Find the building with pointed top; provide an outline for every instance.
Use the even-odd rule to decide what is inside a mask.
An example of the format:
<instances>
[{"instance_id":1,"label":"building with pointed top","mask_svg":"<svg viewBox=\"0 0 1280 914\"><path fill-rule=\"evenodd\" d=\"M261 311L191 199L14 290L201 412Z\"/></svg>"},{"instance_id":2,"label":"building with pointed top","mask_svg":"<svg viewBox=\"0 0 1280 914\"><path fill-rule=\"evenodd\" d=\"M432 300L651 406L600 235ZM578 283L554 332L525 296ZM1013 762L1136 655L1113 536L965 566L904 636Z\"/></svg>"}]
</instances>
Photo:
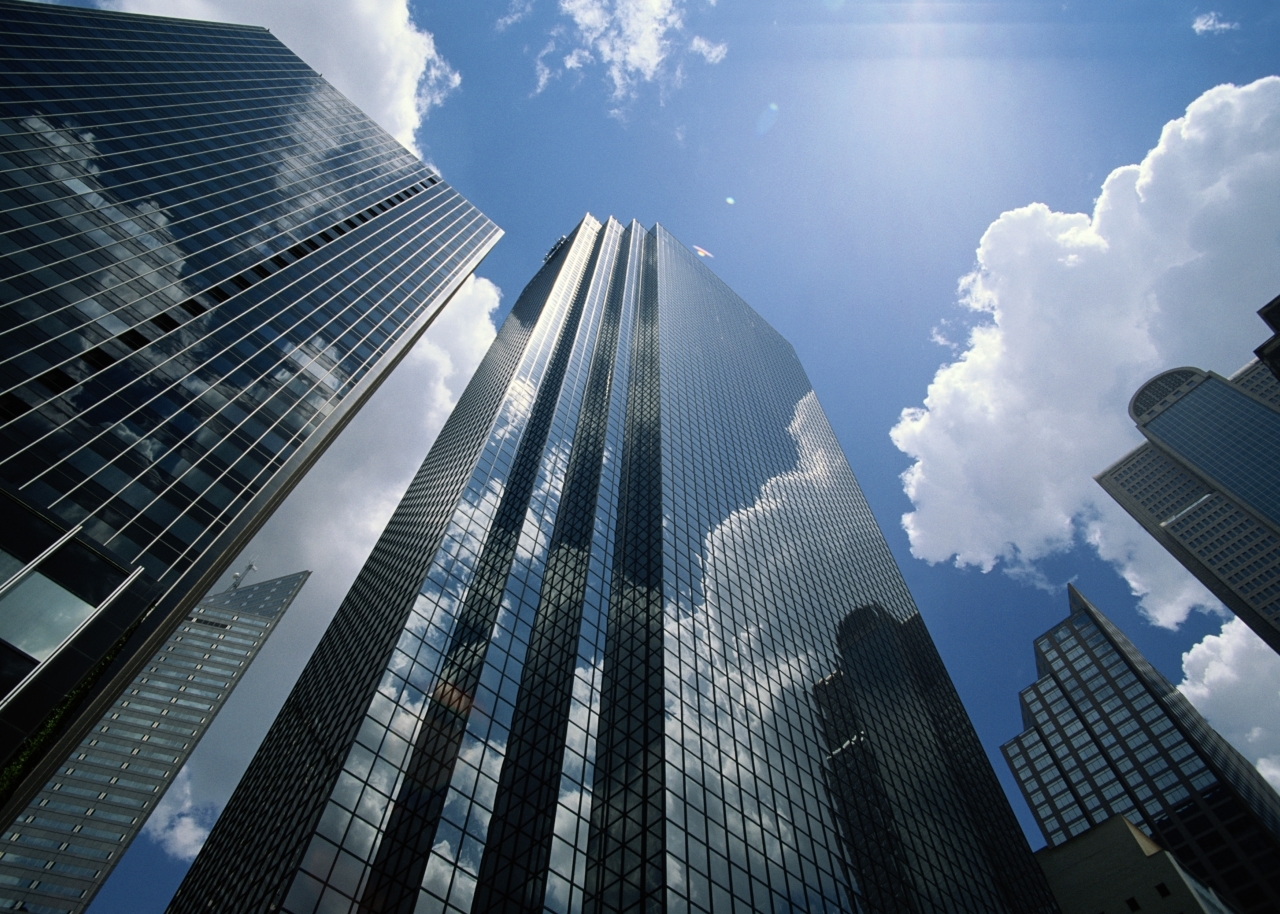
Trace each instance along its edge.
<instances>
[{"instance_id":1,"label":"building with pointed top","mask_svg":"<svg viewBox=\"0 0 1280 914\"><path fill-rule=\"evenodd\" d=\"M255 584L235 587L203 598L90 730L13 823L0 832L0 909L59 914L79 914L86 909L141 829L311 574L304 571Z\"/></svg>"}]
</instances>

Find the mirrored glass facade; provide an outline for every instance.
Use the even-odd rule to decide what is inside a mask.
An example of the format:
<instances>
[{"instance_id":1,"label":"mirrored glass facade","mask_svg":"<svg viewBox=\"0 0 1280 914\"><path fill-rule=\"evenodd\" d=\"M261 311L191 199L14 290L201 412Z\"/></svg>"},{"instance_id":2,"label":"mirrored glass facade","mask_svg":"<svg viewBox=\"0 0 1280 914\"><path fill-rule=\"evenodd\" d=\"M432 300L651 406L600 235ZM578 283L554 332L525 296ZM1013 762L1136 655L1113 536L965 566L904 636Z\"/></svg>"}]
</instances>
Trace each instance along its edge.
<instances>
[{"instance_id":1,"label":"mirrored glass facade","mask_svg":"<svg viewBox=\"0 0 1280 914\"><path fill-rule=\"evenodd\" d=\"M1176 369L1153 378L1134 395L1129 412L1148 441L1096 477L1104 489L1273 649L1280 652L1280 382L1262 361L1253 361L1228 379L1192 368Z\"/></svg>"},{"instance_id":2,"label":"mirrored glass facade","mask_svg":"<svg viewBox=\"0 0 1280 914\"><path fill-rule=\"evenodd\" d=\"M1049 845L1055 848L1118 814L1126 817L1173 854L1186 869L1245 914L1280 910L1280 798L1255 768L1217 733L1165 677L1156 671L1100 611L1070 587L1070 617L1034 642L1039 680L1020 694L1025 732L1001 748Z\"/></svg>"},{"instance_id":3,"label":"mirrored glass facade","mask_svg":"<svg viewBox=\"0 0 1280 914\"><path fill-rule=\"evenodd\" d=\"M793 348L665 230L586 217L527 286L421 468L171 905L172 912L231 910L410 912L1055 911L1054 903Z\"/></svg>"},{"instance_id":4,"label":"mirrored glass facade","mask_svg":"<svg viewBox=\"0 0 1280 914\"><path fill-rule=\"evenodd\" d=\"M73 529L155 583L160 609L121 643L79 644L84 663L28 696L0 695L0 742L5 766L54 706L108 657L148 657L439 311L501 234L493 224L264 29L0 0L0 484L13 496ZM93 608L59 607L65 623L44 633L3 630L4 651L40 664L44 653ZM13 774L6 767L0 801L8 796Z\"/></svg>"},{"instance_id":5,"label":"mirrored glass facade","mask_svg":"<svg viewBox=\"0 0 1280 914\"><path fill-rule=\"evenodd\" d=\"M207 596L192 611L86 735L77 748L15 821L0 833L0 910L21 910L51 914L77 914L86 909L145 822L309 576L305 571Z\"/></svg>"}]
</instances>

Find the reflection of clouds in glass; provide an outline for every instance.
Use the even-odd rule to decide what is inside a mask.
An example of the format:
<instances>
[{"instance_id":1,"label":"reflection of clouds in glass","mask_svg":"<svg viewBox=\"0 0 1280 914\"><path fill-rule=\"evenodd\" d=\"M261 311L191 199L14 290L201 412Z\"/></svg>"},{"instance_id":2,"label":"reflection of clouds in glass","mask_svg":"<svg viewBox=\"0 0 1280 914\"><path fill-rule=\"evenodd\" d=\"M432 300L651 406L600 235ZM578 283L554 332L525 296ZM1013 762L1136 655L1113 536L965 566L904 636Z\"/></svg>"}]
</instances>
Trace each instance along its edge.
<instances>
[{"instance_id":1,"label":"reflection of clouds in glass","mask_svg":"<svg viewBox=\"0 0 1280 914\"><path fill-rule=\"evenodd\" d=\"M754 504L733 512L706 536L702 556L703 609L710 618L734 614L732 598L720 600L719 592L728 597L730 588L741 590L747 581L758 588L757 593L768 595L789 584L791 590L821 592L825 583L838 594L847 586L835 573L819 584L811 577L815 570L821 572L823 563L814 559L831 550L831 542L807 529L810 512L822 510L822 493L835 485L837 474L848 475L843 456L822 413L815 394L811 391L797 403L788 431L798 447L795 468L766 480ZM730 632L729 644L735 648L734 659L750 659L750 643L766 634L767 626L756 620L719 629ZM767 543L767 548L753 553L749 561L738 561L742 543ZM775 606L771 599L753 604Z\"/></svg>"},{"instance_id":2,"label":"reflection of clouds in glass","mask_svg":"<svg viewBox=\"0 0 1280 914\"><path fill-rule=\"evenodd\" d=\"M92 132L58 127L42 117L27 117L20 122L28 132L23 152L56 183L72 193L59 192L58 203L64 219L79 232L79 241L90 244L110 265L76 279L74 290L68 292L75 302L40 313L68 312L77 328L83 321L96 322L109 337L137 323L129 314L136 306L124 304L109 312L86 289L88 283L102 290L113 290L127 298L142 298L168 286L176 286L178 300L187 296L180 279L185 260L177 248L168 215L150 199L126 202L100 180L101 167L95 162L102 157ZM78 337L75 329L64 332ZM121 265L129 271L122 276Z\"/></svg>"},{"instance_id":3,"label":"reflection of clouds in glass","mask_svg":"<svg viewBox=\"0 0 1280 914\"><path fill-rule=\"evenodd\" d=\"M433 891L440 877L455 867L461 872L440 896L463 910L471 907L496 796L529 638L534 623L549 544L569 462L575 426L603 304L604 287L598 276L575 333L559 391L546 390L557 399L542 449L503 593L490 631L475 696L446 694L442 689L453 685L437 685L434 698L466 717L465 732L449 779L444 808L422 886ZM471 513L474 546L458 557L468 556L468 584L502 497L502 485L512 470L512 460L519 449L569 311L567 297L575 295L589 246L580 238L553 292L551 319L540 321L495 420L485 451L507 455L494 463L487 481L474 480L460 510ZM491 509L476 516L476 490Z\"/></svg>"},{"instance_id":4,"label":"reflection of clouds in glass","mask_svg":"<svg viewBox=\"0 0 1280 914\"><path fill-rule=\"evenodd\" d=\"M456 857L456 845L447 840L439 840L433 846L431 855L427 865L421 887L439 897L447 896L454 867L452 862ZM442 821L436 834L443 832L446 823Z\"/></svg>"},{"instance_id":5,"label":"reflection of clouds in glass","mask_svg":"<svg viewBox=\"0 0 1280 914\"><path fill-rule=\"evenodd\" d=\"M553 833L544 903L547 911L564 914L581 906L593 793L592 787L604 663L603 632L596 633L594 626L585 623L575 672ZM594 662L584 663L584 657L592 657Z\"/></svg>"},{"instance_id":6,"label":"reflection of clouds in glass","mask_svg":"<svg viewBox=\"0 0 1280 914\"><path fill-rule=\"evenodd\" d=\"M269 4L244 0L106 0L98 5L128 12L265 26L400 142L421 157L414 140L430 110L439 105L461 84L461 77L436 48L433 33L419 27L407 0L273 0Z\"/></svg>"},{"instance_id":7,"label":"reflection of clouds in glass","mask_svg":"<svg viewBox=\"0 0 1280 914\"><path fill-rule=\"evenodd\" d=\"M242 390L242 382L210 384L193 372L225 343L212 343L207 335L218 319L189 320L191 310L173 307L194 293L183 251L201 248L212 240L197 233L209 227L189 217L198 208L201 221L211 215L199 197L166 212L152 199L128 199L138 187L109 150L100 150L92 133L34 117L23 121L28 154L48 172L64 220L82 242L95 246L99 264L65 283L60 294L71 303L47 309L45 333L53 329L50 319L57 313L56 333L71 350L82 352L131 329L142 331L157 364L135 383L131 414L118 421L106 420L82 446L91 446L100 437L114 435L129 445L129 458L98 474L117 474L122 468L149 501L138 509L145 511L180 483L200 493L222 478L194 466L190 443L194 433L173 421L157 429L141 401L162 403L159 412L172 413L171 399L182 405L198 399L214 414L239 400L228 421L245 423L244 413L254 414L266 396L302 372L338 391L346 380L337 350L308 351L277 341L281 362L257 384ZM280 235L332 210L334 202L320 187L333 177L333 155L350 155L349 145L321 130L319 148L277 144L247 159L241 172L250 204L270 198L270 204L256 213L240 215L216 228L231 241L213 245L219 257L242 251L255 259L282 246ZM315 130L307 115L325 102L312 87L290 109L296 124L292 136L307 136ZM90 535L125 548L151 549L149 538L133 543L117 536L137 537L137 532L108 527L101 519L89 520ZM102 368L102 357L71 359L58 367L79 382ZM92 513L97 506L84 488L63 494L62 501L70 500ZM94 404L83 402L84 388L74 387L62 396L82 412ZM212 490L209 501L226 506L222 488ZM326 416L333 405L324 401L315 407ZM138 349L136 336L128 347Z\"/></svg>"},{"instance_id":8,"label":"reflection of clouds in glass","mask_svg":"<svg viewBox=\"0 0 1280 914\"><path fill-rule=\"evenodd\" d=\"M457 866L477 871L497 784L497 772L506 749L506 724L494 720L493 691L484 688L474 697L439 679L457 617L500 502L516 447L531 410L536 385L530 378L545 367L546 332L535 334L508 389L515 394L507 398L491 429L485 451L449 523L364 724L379 731L390 713L390 726L404 738L387 733L374 770L349 760L346 769L355 779L363 779L393 800L380 810L379 842L402 784L406 758L419 736L430 693L435 703L469 715L468 731L463 737L438 828L421 885L448 897L451 883L454 900L468 907L475 878L451 879ZM502 603L497 625L508 630L512 628L512 604L509 598ZM394 712L378 711L384 700L396 702ZM525 543L525 552L536 552L539 547ZM530 536L527 520L524 541Z\"/></svg>"},{"instance_id":9,"label":"reflection of clouds in glass","mask_svg":"<svg viewBox=\"0 0 1280 914\"><path fill-rule=\"evenodd\" d=\"M593 797L594 772L603 680L605 630L607 623L607 604L611 590L615 527L613 511L618 495L624 417L630 362L630 335L634 320L637 271L629 268L622 290L605 432L601 455L601 470L594 514L593 539L588 562L588 586L583 605L560 777L544 903L549 914L565 914L582 909ZM628 258L635 258L640 239L636 234L623 243L630 246Z\"/></svg>"},{"instance_id":10,"label":"reflection of clouds in glass","mask_svg":"<svg viewBox=\"0 0 1280 914\"><path fill-rule=\"evenodd\" d=\"M734 511L705 536L702 553L701 598L688 616L676 621L675 639L668 638L668 652L680 651L680 681L681 704L668 690L667 745L700 746L701 761L685 751L683 770L670 770L669 777L683 781L687 817L701 814L719 822L795 874L801 871L800 846L839 848L829 813L816 815L806 807L805 791L824 797L817 724L807 698L807 686L829 662L806 646L812 634L795 632L796 618L781 601L803 593L809 602L806 614L817 620L831 618L836 607L821 605L848 594L848 581L838 575L839 560L828 562L830 532L812 521L850 473L813 392L799 399L787 430L797 446L794 468L766 480L751 506ZM828 835L797 835L794 823L818 822ZM682 886L692 877L681 864L668 876ZM804 771L782 746L798 745L799 764L816 766Z\"/></svg>"},{"instance_id":11,"label":"reflection of clouds in glass","mask_svg":"<svg viewBox=\"0 0 1280 914\"><path fill-rule=\"evenodd\" d=\"M564 475L567 468L572 441L571 436L562 436L557 440L550 442L544 450L540 469L531 497L524 530L519 541L516 557L517 568L520 564L537 567L539 575L546 561L550 538L550 530L558 509Z\"/></svg>"},{"instance_id":12,"label":"reflection of clouds in glass","mask_svg":"<svg viewBox=\"0 0 1280 914\"><path fill-rule=\"evenodd\" d=\"M75 628L92 614L94 607L39 572L33 572L20 583L6 593L0 603L0 637L38 661L45 661Z\"/></svg>"}]
</instances>

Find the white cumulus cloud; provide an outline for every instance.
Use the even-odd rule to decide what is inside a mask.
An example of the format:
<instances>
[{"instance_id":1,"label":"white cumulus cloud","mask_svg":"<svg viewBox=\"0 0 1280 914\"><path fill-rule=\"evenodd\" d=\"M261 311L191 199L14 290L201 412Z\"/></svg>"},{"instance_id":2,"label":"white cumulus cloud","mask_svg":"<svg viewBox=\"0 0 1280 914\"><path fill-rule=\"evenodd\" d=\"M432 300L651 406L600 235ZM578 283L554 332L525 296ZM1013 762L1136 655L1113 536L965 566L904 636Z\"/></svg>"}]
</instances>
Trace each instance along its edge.
<instances>
[{"instance_id":1,"label":"white cumulus cloud","mask_svg":"<svg viewBox=\"0 0 1280 914\"><path fill-rule=\"evenodd\" d=\"M563 64L565 69L572 70L579 69L590 63L594 60L591 54L583 48L577 48L563 59Z\"/></svg>"},{"instance_id":2,"label":"white cumulus cloud","mask_svg":"<svg viewBox=\"0 0 1280 914\"><path fill-rule=\"evenodd\" d=\"M710 64L720 63L727 54L727 46L696 35L687 43L677 39L685 30L686 4L681 0L559 0L559 11L570 21L552 30L550 43L536 58L537 94L554 78L567 70L580 70L589 64L599 63L605 68L615 101L622 102L634 96L640 84L666 80L669 85L678 85L682 77L680 60L686 53L697 55ZM510 13L497 23L500 30L524 18L532 6L519 0L513 0ZM561 51L562 69L552 70L545 61L552 50Z\"/></svg>"},{"instance_id":3,"label":"white cumulus cloud","mask_svg":"<svg viewBox=\"0 0 1280 914\"><path fill-rule=\"evenodd\" d=\"M673 0L562 0L560 9L572 19L582 45L595 53L606 66L613 85L615 98L623 98L629 94L636 80L653 81L670 51L670 33L681 28L683 20L682 8Z\"/></svg>"},{"instance_id":4,"label":"white cumulus cloud","mask_svg":"<svg viewBox=\"0 0 1280 914\"><path fill-rule=\"evenodd\" d=\"M728 48L725 42L713 43L700 36L695 36L690 43L690 51L700 55L710 64L718 64L726 57Z\"/></svg>"},{"instance_id":5,"label":"white cumulus cloud","mask_svg":"<svg viewBox=\"0 0 1280 914\"><path fill-rule=\"evenodd\" d=\"M208 835L217 814L216 806L196 802L193 798L190 771L184 766L144 825L143 833L158 844L170 857L187 862L194 860Z\"/></svg>"},{"instance_id":6,"label":"white cumulus cloud","mask_svg":"<svg viewBox=\"0 0 1280 914\"><path fill-rule=\"evenodd\" d=\"M1207 637L1182 656L1184 679L1178 687L1219 732L1250 760L1276 789L1280 788L1280 710L1280 657L1238 619L1232 619L1224 625L1220 635Z\"/></svg>"},{"instance_id":7,"label":"white cumulus cloud","mask_svg":"<svg viewBox=\"0 0 1280 914\"><path fill-rule=\"evenodd\" d=\"M507 14L495 22L495 28L499 31L503 31L513 25L527 18L533 11L533 0L511 0Z\"/></svg>"},{"instance_id":8,"label":"white cumulus cloud","mask_svg":"<svg viewBox=\"0 0 1280 914\"><path fill-rule=\"evenodd\" d=\"M980 240L976 269L960 281L960 303L979 318L956 360L938 369L921 407L906 409L890 435L913 462L902 478L915 510L903 517L914 555L931 562L945 561L1036 576L1035 560L1086 541L1124 576L1152 621L1175 627L1195 605L1217 607L1216 601L1105 494L1091 478L1143 440L1127 417L1126 403L1142 381L1167 368L1190 364L1228 374L1243 364L1268 332L1254 312L1280 290L1280 78L1269 77L1245 86L1219 85L1192 102L1184 116L1165 125L1158 143L1139 164L1117 168L1106 180L1091 214L1056 212L1039 203L1001 214Z\"/></svg>"},{"instance_id":9,"label":"white cumulus cloud","mask_svg":"<svg viewBox=\"0 0 1280 914\"><path fill-rule=\"evenodd\" d=\"M1223 20L1217 12L1210 12L1198 16L1193 20L1192 27L1198 35L1211 34L1240 29L1239 23Z\"/></svg>"},{"instance_id":10,"label":"white cumulus cloud","mask_svg":"<svg viewBox=\"0 0 1280 914\"><path fill-rule=\"evenodd\" d=\"M103 6L122 11L264 26L405 146L421 157L414 135L429 111L460 85L461 77L437 51L432 34L418 27L411 18L407 0L276 0L266 3L255 0L105 0Z\"/></svg>"}]
</instances>

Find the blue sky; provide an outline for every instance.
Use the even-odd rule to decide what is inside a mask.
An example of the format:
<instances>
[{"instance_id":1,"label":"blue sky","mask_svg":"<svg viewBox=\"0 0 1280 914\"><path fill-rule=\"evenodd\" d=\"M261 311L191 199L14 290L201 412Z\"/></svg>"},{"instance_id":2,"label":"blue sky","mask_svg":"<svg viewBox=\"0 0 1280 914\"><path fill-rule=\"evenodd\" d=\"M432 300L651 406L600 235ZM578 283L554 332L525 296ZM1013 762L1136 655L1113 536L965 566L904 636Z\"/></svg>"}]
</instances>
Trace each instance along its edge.
<instances>
[{"instance_id":1,"label":"blue sky","mask_svg":"<svg viewBox=\"0 0 1280 914\"><path fill-rule=\"evenodd\" d=\"M1106 612L1175 683L1185 678L1211 720L1253 759L1280 758L1280 723L1276 719L1277 660L1205 608L1206 598L1178 567L1137 538L1089 478L1139 441L1122 411L1130 393L1154 372L1186 362L1230 374L1268 333L1253 312L1280 291L1280 96L1275 83L1236 90L1277 72L1280 8L1268 3L1070 2L936 2L605 0L427 2L132 0L126 8L264 24L427 159L507 232L466 294L249 549L267 576L322 565L194 758L166 813L169 828L139 839L92 908L95 913L161 911L186 866L168 850L190 848L230 789L385 519L499 321L550 245L585 213L654 222L714 255L708 265L795 345L1002 780L1013 789L997 747L1020 730L1016 692L1034 679L1031 639L1065 616L1068 580ZM1021 798L1012 799L1034 847L1042 843ZM379 426L396 426L397 439L378 447ZM421 416L410 432L387 418ZM915 466L912 498L899 477Z\"/></svg>"}]
</instances>

